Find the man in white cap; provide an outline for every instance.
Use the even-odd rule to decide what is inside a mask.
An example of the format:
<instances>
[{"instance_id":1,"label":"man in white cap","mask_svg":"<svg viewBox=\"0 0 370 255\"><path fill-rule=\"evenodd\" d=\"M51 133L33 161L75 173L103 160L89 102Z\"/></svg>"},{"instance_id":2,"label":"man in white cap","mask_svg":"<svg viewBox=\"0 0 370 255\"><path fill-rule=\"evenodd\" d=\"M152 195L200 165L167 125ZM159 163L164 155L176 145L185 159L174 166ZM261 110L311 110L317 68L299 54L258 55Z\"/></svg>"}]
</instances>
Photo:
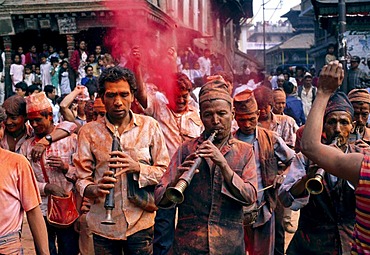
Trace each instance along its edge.
<instances>
[{"instance_id":1,"label":"man in white cap","mask_svg":"<svg viewBox=\"0 0 370 255\"><path fill-rule=\"evenodd\" d=\"M306 72L303 79L303 84L302 86L298 86L298 97L300 97L302 101L303 105L304 114L306 119L316 95L316 91L317 89L312 84L312 75L308 72Z\"/></svg>"}]
</instances>

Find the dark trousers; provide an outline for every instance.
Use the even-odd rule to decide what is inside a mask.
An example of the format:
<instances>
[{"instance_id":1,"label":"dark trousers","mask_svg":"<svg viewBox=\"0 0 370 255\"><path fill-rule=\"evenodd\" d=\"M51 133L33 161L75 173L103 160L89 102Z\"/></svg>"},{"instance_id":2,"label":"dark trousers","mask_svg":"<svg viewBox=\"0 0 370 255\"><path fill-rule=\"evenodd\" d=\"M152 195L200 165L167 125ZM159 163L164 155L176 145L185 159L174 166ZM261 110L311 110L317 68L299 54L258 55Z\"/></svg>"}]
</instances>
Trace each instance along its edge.
<instances>
[{"instance_id":1,"label":"dark trousers","mask_svg":"<svg viewBox=\"0 0 370 255\"><path fill-rule=\"evenodd\" d=\"M278 198L275 213L275 245L274 254L277 255L284 255L285 236L285 232L283 219L284 215L284 207Z\"/></svg>"},{"instance_id":2,"label":"dark trousers","mask_svg":"<svg viewBox=\"0 0 370 255\"><path fill-rule=\"evenodd\" d=\"M73 223L69 228L60 228L50 225L46 219L46 217L44 217L47 229L49 246L49 250L51 255L75 255L79 254L79 248L78 241L79 237L78 233L74 229ZM37 250L36 248L36 254L41 254ZM56 240L57 242L58 250L56 247Z\"/></svg>"},{"instance_id":3,"label":"dark trousers","mask_svg":"<svg viewBox=\"0 0 370 255\"><path fill-rule=\"evenodd\" d=\"M175 219L176 211L175 207L170 209L159 209L156 214L154 230L154 242L153 240L154 248L154 255L167 255L171 248L174 240L175 226Z\"/></svg>"},{"instance_id":4,"label":"dark trousers","mask_svg":"<svg viewBox=\"0 0 370 255\"><path fill-rule=\"evenodd\" d=\"M129 255L131 254L140 255L153 255L153 242L152 244L154 228L150 226L150 228L140 231L132 235L127 237L127 240L114 240L110 239L94 234L93 233L94 246L95 254L100 255L100 254L109 255L122 255L122 253Z\"/></svg>"},{"instance_id":5,"label":"dark trousers","mask_svg":"<svg viewBox=\"0 0 370 255\"><path fill-rule=\"evenodd\" d=\"M346 243L347 249L346 253L341 252L341 245L337 231L327 230L323 228L319 231L307 232L298 229L295 233L288 247L286 255L297 255L295 254L304 255L313 255L311 254L320 255L328 255L349 254L350 248L350 242Z\"/></svg>"}]
</instances>

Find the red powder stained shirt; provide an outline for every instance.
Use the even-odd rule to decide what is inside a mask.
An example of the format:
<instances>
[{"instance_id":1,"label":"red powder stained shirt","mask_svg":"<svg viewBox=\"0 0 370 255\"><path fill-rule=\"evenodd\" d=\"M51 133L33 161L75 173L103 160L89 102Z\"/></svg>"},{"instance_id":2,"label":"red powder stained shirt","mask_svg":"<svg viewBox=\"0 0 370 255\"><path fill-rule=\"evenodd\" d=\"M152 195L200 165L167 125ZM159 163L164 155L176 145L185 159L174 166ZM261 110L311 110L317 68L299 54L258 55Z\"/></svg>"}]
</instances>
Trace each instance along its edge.
<instances>
[{"instance_id":1,"label":"red powder stained shirt","mask_svg":"<svg viewBox=\"0 0 370 255\"><path fill-rule=\"evenodd\" d=\"M41 202L40 194L36 182L35 176L28 161L22 156L0 148L0 160L1 164L0 177L0 206L1 210L0 223L0 237L11 233L16 232L21 230L21 226L23 221L24 211L29 211L38 206Z\"/></svg>"},{"instance_id":2,"label":"red powder stained shirt","mask_svg":"<svg viewBox=\"0 0 370 255\"><path fill-rule=\"evenodd\" d=\"M34 162L31 157L31 153L32 149L35 144L39 139L35 137L29 139L25 141L21 148L20 153L27 157L31 164L33 170L35 174L38 185L41 195L42 200L41 209L44 216L46 216L48 199L46 195L44 190L47 183L42 170L41 165L41 160L43 161L44 167L49 180L49 183L57 185L62 188L66 193L70 191L74 188L74 183L77 179L76 172L76 168L72 165L73 156L76 151L77 147L77 134L73 134L69 136L53 143L47 147L40 161ZM64 175L61 171L53 167L50 167L47 163L47 158L53 155L61 157L64 162L69 164L69 168L68 172Z\"/></svg>"},{"instance_id":3,"label":"red powder stained shirt","mask_svg":"<svg viewBox=\"0 0 370 255\"><path fill-rule=\"evenodd\" d=\"M138 161L140 165L140 172L138 178L139 188L158 184L169 163L169 158L163 135L157 121L150 117L135 114L130 111L132 118L125 130L120 136L122 150ZM115 204L112 215L115 225L104 225L100 222L105 218L106 212L104 205L105 197L100 197L93 200L90 210L87 215L87 221L89 225L89 229L94 233L107 238L117 240L126 240L127 237L139 231L154 226L155 213L146 211L130 202L127 197L127 179L125 173L117 177L117 181L114 192ZM108 168L108 158L109 160L112 144L112 135L114 131L114 127L105 117L86 124L80 130L78 140L78 150L74 162L77 168L78 180L76 184L79 192L83 196L86 186L98 183L102 178L104 173Z\"/></svg>"},{"instance_id":4,"label":"red powder stained shirt","mask_svg":"<svg viewBox=\"0 0 370 255\"><path fill-rule=\"evenodd\" d=\"M181 114L174 113L168 106L168 99L161 93L157 92L154 94L148 93L148 106L145 110L145 114L151 116L157 120L163 132L166 143L170 157L172 157L176 151L181 145L185 141L195 138L199 136L203 130L203 125L199 116L198 109L191 105L188 106L188 110Z\"/></svg>"},{"instance_id":5,"label":"red powder stained shirt","mask_svg":"<svg viewBox=\"0 0 370 255\"><path fill-rule=\"evenodd\" d=\"M292 117L285 115L277 115L271 112L272 116L272 120L270 126L270 130L275 132L279 134L279 135L290 148L293 148L295 144L296 138L296 132L299 128L295 121Z\"/></svg>"},{"instance_id":6,"label":"red powder stained shirt","mask_svg":"<svg viewBox=\"0 0 370 255\"><path fill-rule=\"evenodd\" d=\"M174 254L245 254L243 235L243 212L242 207L253 204L256 200L257 196L256 192L257 182L256 166L254 153L251 145L230 137L226 144L220 150L228 164L234 172L231 180L231 184L236 191L240 194L242 200L238 199L232 192L225 181L219 166L215 165L211 159L207 158L202 161L199 167L199 173L195 174L190 184L184 192L185 201L178 205L178 222L175 234L174 250ZM176 186L179 176L179 167L188 155L195 151L198 146L205 140L203 135L195 139L185 142L179 149L181 156L179 159L173 157L167 172L164 175L159 185L157 185L155 192L157 202L161 201L168 187ZM167 203L168 208L176 204Z\"/></svg>"}]
</instances>

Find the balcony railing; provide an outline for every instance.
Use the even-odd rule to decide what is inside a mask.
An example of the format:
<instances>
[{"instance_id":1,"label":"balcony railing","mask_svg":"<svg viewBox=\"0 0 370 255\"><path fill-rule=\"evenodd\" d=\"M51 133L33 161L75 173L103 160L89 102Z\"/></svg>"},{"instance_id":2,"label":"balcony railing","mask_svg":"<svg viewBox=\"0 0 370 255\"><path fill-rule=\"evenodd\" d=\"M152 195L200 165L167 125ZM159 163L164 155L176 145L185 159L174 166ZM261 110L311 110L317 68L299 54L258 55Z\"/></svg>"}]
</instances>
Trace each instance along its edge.
<instances>
[{"instance_id":1,"label":"balcony railing","mask_svg":"<svg viewBox=\"0 0 370 255\"><path fill-rule=\"evenodd\" d=\"M247 42L245 45L247 50L263 50L264 46L263 42ZM265 48L268 49L277 45L281 43L282 42L275 42L273 43L265 43Z\"/></svg>"}]
</instances>

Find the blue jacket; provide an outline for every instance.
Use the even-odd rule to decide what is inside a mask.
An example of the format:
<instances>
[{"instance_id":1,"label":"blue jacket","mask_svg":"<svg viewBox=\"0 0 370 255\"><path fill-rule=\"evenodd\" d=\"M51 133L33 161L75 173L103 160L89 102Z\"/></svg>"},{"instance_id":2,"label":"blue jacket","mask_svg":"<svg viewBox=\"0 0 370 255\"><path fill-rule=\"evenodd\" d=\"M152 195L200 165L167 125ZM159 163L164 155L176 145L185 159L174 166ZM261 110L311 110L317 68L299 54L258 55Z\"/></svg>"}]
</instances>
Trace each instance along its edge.
<instances>
[{"instance_id":1,"label":"blue jacket","mask_svg":"<svg viewBox=\"0 0 370 255\"><path fill-rule=\"evenodd\" d=\"M294 118L298 126L301 126L305 124L305 116L304 114L302 101L297 97L293 95L288 95L286 99L286 108L285 106L284 112L285 114Z\"/></svg>"}]
</instances>

